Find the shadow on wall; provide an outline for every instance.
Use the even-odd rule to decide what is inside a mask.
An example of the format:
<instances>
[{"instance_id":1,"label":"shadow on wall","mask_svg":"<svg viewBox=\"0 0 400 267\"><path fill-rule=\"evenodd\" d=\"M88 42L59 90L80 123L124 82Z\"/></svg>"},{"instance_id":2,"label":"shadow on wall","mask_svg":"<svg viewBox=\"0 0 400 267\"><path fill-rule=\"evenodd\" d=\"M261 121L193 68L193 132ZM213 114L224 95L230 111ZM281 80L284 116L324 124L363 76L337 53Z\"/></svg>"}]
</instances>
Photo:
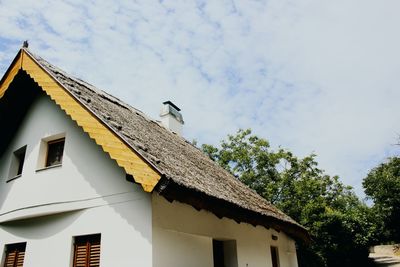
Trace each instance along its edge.
<instances>
[{"instance_id":1,"label":"shadow on wall","mask_svg":"<svg viewBox=\"0 0 400 267\"><path fill-rule=\"evenodd\" d=\"M67 212L53 215L34 218L2 223L1 227L3 230L8 232L23 239L36 239L38 240L47 238L55 235L61 232L78 219L82 211L75 211L71 212ZM39 231L35 231L36 228ZM27 225L29 226L27 229Z\"/></svg>"}]
</instances>

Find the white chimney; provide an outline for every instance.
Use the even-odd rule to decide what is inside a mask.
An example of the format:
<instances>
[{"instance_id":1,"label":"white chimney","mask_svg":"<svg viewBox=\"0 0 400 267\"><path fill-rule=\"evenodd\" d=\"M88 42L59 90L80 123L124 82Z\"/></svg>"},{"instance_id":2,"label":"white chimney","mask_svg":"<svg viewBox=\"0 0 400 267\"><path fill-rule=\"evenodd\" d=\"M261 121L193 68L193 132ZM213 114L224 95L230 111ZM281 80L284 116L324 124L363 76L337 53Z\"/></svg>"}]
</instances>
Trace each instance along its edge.
<instances>
[{"instance_id":1,"label":"white chimney","mask_svg":"<svg viewBox=\"0 0 400 267\"><path fill-rule=\"evenodd\" d=\"M173 132L174 132L180 136L182 136L182 130L184 122L183 119L181 112L180 114L180 109L174 104L170 101L164 101L163 104L160 114L161 122L166 128Z\"/></svg>"}]
</instances>

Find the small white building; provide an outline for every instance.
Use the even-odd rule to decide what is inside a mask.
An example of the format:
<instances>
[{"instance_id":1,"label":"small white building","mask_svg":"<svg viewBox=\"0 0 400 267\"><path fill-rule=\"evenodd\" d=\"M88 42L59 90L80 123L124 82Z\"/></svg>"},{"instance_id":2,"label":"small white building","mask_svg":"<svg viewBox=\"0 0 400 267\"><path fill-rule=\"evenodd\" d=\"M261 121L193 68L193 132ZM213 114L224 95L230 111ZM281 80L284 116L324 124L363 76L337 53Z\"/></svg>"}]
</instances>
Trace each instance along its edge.
<instances>
[{"instance_id":1,"label":"small white building","mask_svg":"<svg viewBox=\"0 0 400 267\"><path fill-rule=\"evenodd\" d=\"M297 267L295 240L306 241L310 238L305 229L240 182L180 136L132 107L80 80L72 77L22 47L0 82L0 230L1 266L58 267L92 266L117 267L131 266L150 267ZM171 124L179 127L183 120L177 108L167 101L162 116L169 116L167 111L172 110L170 115L178 119Z\"/></svg>"}]
</instances>

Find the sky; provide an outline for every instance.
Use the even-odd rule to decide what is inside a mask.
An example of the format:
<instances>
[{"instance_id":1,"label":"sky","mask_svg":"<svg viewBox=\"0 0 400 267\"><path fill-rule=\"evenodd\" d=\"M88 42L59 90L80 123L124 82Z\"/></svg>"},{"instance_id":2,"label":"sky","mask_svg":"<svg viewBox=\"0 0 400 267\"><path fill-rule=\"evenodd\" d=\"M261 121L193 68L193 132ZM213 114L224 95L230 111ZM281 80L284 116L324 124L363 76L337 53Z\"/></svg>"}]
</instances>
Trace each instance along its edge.
<instances>
[{"instance_id":1,"label":"sky","mask_svg":"<svg viewBox=\"0 0 400 267\"><path fill-rule=\"evenodd\" d=\"M339 175L344 184L353 186L357 194L363 198L362 180L370 170L390 156L399 155L400 147L393 144L399 142L400 130L400 73L400 15L400 0L323 0L163 1L78 1L0 0L0 72L2 76L25 40L29 40L29 49L64 70L108 92L157 119L163 101L170 100L180 107L185 121L183 134L186 139L216 145L229 134L233 134L239 129L251 128L254 133L269 140L273 148L282 147L290 150L300 157L315 153L321 168L331 175Z\"/></svg>"}]
</instances>

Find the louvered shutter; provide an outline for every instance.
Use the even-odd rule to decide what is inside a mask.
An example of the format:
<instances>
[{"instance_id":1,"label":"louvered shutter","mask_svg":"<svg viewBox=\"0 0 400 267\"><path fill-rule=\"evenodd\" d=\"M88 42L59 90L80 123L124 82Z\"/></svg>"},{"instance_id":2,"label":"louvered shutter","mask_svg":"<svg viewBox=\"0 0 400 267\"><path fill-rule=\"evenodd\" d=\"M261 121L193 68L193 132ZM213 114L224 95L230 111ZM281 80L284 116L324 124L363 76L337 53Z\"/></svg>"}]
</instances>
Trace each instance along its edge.
<instances>
[{"instance_id":1,"label":"louvered shutter","mask_svg":"<svg viewBox=\"0 0 400 267\"><path fill-rule=\"evenodd\" d=\"M92 243L90 247L90 251L89 264L90 267L96 267L100 266L100 239L98 243Z\"/></svg>"},{"instance_id":2,"label":"louvered shutter","mask_svg":"<svg viewBox=\"0 0 400 267\"><path fill-rule=\"evenodd\" d=\"M5 260L4 267L23 267L24 260L25 254L26 243L20 243L16 244L11 244L6 246L6 255Z\"/></svg>"},{"instance_id":3,"label":"louvered shutter","mask_svg":"<svg viewBox=\"0 0 400 267\"><path fill-rule=\"evenodd\" d=\"M73 267L100 267L100 234L95 235L81 236L75 238L74 253L74 262Z\"/></svg>"},{"instance_id":4,"label":"louvered shutter","mask_svg":"<svg viewBox=\"0 0 400 267\"><path fill-rule=\"evenodd\" d=\"M16 263L15 267L22 267L24 262L25 252L26 251L22 251L18 252L18 254L16 258L17 260L16 259Z\"/></svg>"}]
</instances>

